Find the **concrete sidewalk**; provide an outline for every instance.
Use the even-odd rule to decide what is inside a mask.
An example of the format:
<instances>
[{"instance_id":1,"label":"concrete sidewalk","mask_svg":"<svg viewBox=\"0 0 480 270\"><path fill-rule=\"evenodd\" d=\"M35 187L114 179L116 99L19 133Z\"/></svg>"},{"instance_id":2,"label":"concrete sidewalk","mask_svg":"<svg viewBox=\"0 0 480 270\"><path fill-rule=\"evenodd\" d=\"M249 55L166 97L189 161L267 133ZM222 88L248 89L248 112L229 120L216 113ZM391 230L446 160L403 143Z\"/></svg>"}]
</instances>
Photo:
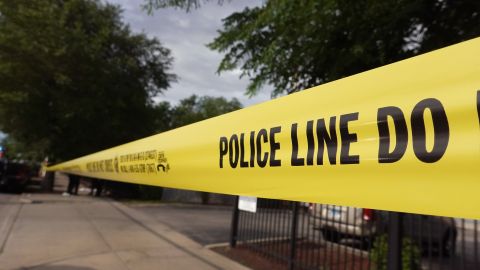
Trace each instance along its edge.
<instances>
[{"instance_id":1,"label":"concrete sidewalk","mask_svg":"<svg viewBox=\"0 0 480 270\"><path fill-rule=\"evenodd\" d=\"M15 196L0 194L4 198L0 203L0 269L55 269L78 270L107 269L248 269L243 266L201 246L192 240L150 217L120 203L104 199L98 199L86 196L76 196L66 197L56 194L38 194Z\"/></svg>"}]
</instances>

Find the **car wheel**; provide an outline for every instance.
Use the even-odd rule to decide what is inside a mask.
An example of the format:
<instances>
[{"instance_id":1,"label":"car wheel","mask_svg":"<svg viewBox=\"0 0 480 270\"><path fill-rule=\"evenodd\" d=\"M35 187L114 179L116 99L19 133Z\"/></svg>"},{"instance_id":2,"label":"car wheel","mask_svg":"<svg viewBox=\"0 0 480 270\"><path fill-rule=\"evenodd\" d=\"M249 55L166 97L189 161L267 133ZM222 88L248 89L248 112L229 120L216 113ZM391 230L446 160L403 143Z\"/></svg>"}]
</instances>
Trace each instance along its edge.
<instances>
[{"instance_id":1,"label":"car wheel","mask_svg":"<svg viewBox=\"0 0 480 270\"><path fill-rule=\"evenodd\" d=\"M338 243L340 239L338 232L335 231L330 229L323 229L321 230L323 238L327 241Z\"/></svg>"},{"instance_id":2,"label":"car wheel","mask_svg":"<svg viewBox=\"0 0 480 270\"><path fill-rule=\"evenodd\" d=\"M447 257L453 256L455 254L456 240L456 231L450 229L446 231L442 239L441 254L442 256Z\"/></svg>"}]
</instances>

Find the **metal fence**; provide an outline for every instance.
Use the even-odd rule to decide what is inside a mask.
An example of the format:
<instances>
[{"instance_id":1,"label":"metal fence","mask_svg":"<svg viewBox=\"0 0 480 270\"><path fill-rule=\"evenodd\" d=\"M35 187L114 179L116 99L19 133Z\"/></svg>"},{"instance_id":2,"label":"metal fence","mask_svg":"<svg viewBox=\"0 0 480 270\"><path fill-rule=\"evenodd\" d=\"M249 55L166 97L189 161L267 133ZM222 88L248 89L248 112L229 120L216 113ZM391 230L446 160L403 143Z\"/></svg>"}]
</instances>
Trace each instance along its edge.
<instances>
[{"instance_id":1,"label":"metal fence","mask_svg":"<svg viewBox=\"0 0 480 270\"><path fill-rule=\"evenodd\" d=\"M478 220L456 219L444 217L411 214L320 204L315 204L263 199L258 199L256 213L234 210L232 222L231 246L247 248L282 264L285 269L327 269L331 270L342 269L413 269L480 269L479 253Z\"/></svg>"}]
</instances>

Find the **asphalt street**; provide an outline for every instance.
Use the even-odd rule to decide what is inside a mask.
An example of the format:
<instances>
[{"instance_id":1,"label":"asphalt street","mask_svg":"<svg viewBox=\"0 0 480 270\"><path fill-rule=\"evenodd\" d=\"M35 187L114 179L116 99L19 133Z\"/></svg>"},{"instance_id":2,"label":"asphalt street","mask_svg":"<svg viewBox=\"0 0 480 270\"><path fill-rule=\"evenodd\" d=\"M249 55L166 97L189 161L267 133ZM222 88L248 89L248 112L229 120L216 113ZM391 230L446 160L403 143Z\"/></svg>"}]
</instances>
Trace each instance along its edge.
<instances>
[{"instance_id":1,"label":"asphalt street","mask_svg":"<svg viewBox=\"0 0 480 270\"><path fill-rule=\"evenodd\" d=\"M231 223L233 206L219 206L186 204L129 204L129 206L146 214L184 234L199 243L205 245L224 243L229 241ZM288 211L282 211L283 214L279 216L277 210L272 211L261 211L277 219L274 221L285 225L282 230L274 229L264 226L260 226L253 224L242 224L244 236L243 239L248 239L251 237L261 235L267 238L287 237L289 234L289 225L290 219ZM251 220L250 216L256 214L244 212L242 216L247 216Z\"/></svg>"},{"instance_id":2,"label":"asphalt street","mask_svg":"<svg viewBox=\"0 0 480 270\"><path fill-rule=\"evenodd\" d=\"M186 235L200 244L205 245L228 242L229 238L232 214L232 206L209 206L189 204L131 204L130 206L150 216L158 221L167 225ZM428 269L439 269L440 265L446 266L446 264L459 269L474 269L472 265L477 265L480 257L479 238L479 232L480 226L476 227L474 221L467 219L462 227L462 219L457 219L456 222L458 233L455 256L452 258L432 257L429 261L425 256L422 264ZM286 237L285 232L288 231L288 223L285 224L285 230L274 232L268 231L258 232L258 226L246 229L246 234L252 234L261 235L269 237ZM289 215L284 214L283 219L287 220ZM275 222L285 223L285 220L278 220Z\"/></svg>"},{"instance_id":3,"label":"asphalt street","mask_svg":"<svg viewBox=\"0 0 480 270\"><path fill-rule=\"evenodd\" d=\"M156 221L148 215L107 198L96 198L84 194L77 196L61 195L66 186L62 186L54 193L40 193L8 194L0 193L0 270L28 269L43 270L61 269L66 270L84 270L175 269L247 269L247 268L212 251L175 230L175 228Z\"/></svg>"},{"instance_id":4,"label":"asphalt street","mask_svg":"<svg viewBox=\"0 0 480 270\"><path fill-rule=\"evenodd\" d=\"M233 206L228 206L168 203L129 203L128 206L158 222L167 226L197 242L202 246L221 243L225 243L229 241L230 230ZM444 265L446 262L459 269L473 269L470 265L477 265L480 255L478 246L479 242L478 235L479 231L475 222L470 220L463 221L457 218L456 222L458 231L456 255L448 260L447 259L437 258L424 263L425 267L436 269L436 266ZM15 219L16 215L12 212L14 208L11 204L18 204L19 200L19 195L7 194L0 194L0 236L7 235L12 228L5 225L12 222L5 222L9 219ZM270 237L278 237L287 236L278 234L279 232L272 233L272 230L258 231L258 227L247 226L243 225L247 234L255 234ZM288 222L289 214L284 212L282 219L275 222L286 223L285 231L288 231ZM7 239L0 239L0 254L2 251ZM279 210L262 211L268 216L274 214L270 212ZM32 201L26 205L34 205L36 201Z\"/></svg>"},{"instance_id":5,"label":"asphalt street","mask_svg":"<svg viewBox=\"0 0 480 270\"><path fill-rule=\"evenodd\" d=\"M195 241L203 245L229 242L230 227L232 215L232 206L209 206L190 204L129 204L129 206L146 214L154 218L158 221L165 224L181 233L186 235Z\"/></svg>"}]
</instances>

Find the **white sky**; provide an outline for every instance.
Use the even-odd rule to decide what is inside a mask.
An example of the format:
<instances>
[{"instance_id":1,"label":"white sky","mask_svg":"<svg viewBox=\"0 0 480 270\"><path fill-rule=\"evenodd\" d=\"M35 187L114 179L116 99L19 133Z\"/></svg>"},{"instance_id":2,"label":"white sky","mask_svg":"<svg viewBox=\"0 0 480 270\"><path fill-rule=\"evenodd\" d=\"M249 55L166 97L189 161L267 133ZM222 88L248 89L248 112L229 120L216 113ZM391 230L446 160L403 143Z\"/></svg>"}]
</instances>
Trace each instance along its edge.
<instances>
[{"instance_id":1,"label":"white sky","mask_svg":"<svg viewBox=\"0 0 480 270\"><path fill-rule=\"evenodd\" d=\"M153 15L148 15L140 6L144 1L114 0L107 0L108 2L120 5L124 9L123 16L124 22L128 23L134 32L143 32L152 37L157 37L165 47L170 49L174 58L173 71L179 78L178 82L173 84L163 95L158 98L175 104L180 100L193 94L225 97L229 99L235 97L239 99L245 107L270 99L271 88L265 89L251 99L244 94L248 82L247 78L239 79L239 70L225 72L218 76L215 72L223 55L209 49L205 45L213 40L217 34L217 30L221 28L221 19L236 11L241 11L247 6L253 6L261 4L260 0L225 1L220 7L215 0L205 4L198 9L188 12L172 8L156 10Z\"/></svg>"}]
</instances>

